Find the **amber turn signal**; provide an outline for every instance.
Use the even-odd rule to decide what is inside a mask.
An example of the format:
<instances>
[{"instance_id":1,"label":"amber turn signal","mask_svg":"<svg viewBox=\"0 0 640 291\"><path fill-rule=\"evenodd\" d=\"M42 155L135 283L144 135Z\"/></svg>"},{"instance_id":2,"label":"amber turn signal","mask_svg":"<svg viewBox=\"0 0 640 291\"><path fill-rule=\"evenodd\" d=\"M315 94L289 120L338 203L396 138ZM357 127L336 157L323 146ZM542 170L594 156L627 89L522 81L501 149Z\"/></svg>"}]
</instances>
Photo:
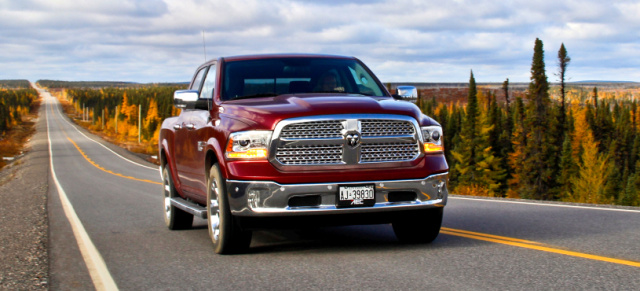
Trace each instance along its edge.
<instances>
[{"instance_id":1,"label":"amber turn signal","mask_svg":"<svg viewBox=\"0 0 640 291\"><path fill-rule=\"evenodd\" d=\"M430 143L425 143L424 146L425 152L428 153L438 153L443 152L444 149L442 145L437 145Z\"/></svg>"},{"instance_id":2,"label":"amber turn signal","mask_svg":"<svg viewBox=\"0 0 640 291\"><path fill-rule=\"evenodd\" d=\"M266 158L267 156L267 150L265 149L250 149L250 150L243 152L229 152L227 153L227 157L231 159L255 159Z\"/></svg>"}]
</instances>

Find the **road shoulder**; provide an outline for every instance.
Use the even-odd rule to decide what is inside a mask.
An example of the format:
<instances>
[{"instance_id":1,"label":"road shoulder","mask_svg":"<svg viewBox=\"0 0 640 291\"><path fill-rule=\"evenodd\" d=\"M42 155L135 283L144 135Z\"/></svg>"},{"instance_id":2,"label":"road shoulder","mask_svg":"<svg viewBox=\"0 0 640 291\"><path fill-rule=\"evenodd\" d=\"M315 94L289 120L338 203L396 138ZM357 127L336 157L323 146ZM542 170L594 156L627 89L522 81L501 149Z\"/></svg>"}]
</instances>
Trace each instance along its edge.
<instances>
[{"instance_id":1,"label":"road shoulder","mask_svg":"<svg viewBox=\"0 0 640 291\"><path fill-rule=\"evenodd\" d=\"M32 290L49 289L48 231L48 220L47 205L48 197L49 157L44 107L44 103L40 108L40 113L36 123L36 132L27 146L27 153L21 158L5 168L0 176L0 236L0 290Z\"/></svg>"}]
</instances>

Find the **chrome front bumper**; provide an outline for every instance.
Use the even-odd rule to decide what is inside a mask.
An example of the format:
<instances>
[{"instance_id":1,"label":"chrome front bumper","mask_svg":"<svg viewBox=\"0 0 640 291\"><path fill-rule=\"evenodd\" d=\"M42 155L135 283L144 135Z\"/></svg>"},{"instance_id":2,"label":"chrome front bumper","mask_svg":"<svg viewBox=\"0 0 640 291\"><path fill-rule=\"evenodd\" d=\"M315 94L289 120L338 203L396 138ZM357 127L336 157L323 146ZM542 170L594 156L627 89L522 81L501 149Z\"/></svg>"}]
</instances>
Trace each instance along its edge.
<instances>
[{"instance_id":1,"label":"chrome front bumper","mask_svg":"<svg viewBox=\"0 0 640 291\"><path fill-rule=\"evenodd\" d=\"M423 179L380 181L368 181L329 183L303 184L280 184L268 181L247 181L227 180L227 192L230 198L230 206L233 215L250 217L273 216L322 215L328 214L365 213L426 208L442 207L446 205L448 194L447 184L448 180L448 172L429 176ZM339 208L335 205L339 186L360 185L362 184L374 184L376 197L374 206L367 207ZM289 205L289 199L293 197L303 197L311 195L319 196L320 202L318 206L301 206L293 207ZM390 202L389 194L399 192L412 192L416 194L416 199L409 201Z\"/></svg>"}]
</instances>

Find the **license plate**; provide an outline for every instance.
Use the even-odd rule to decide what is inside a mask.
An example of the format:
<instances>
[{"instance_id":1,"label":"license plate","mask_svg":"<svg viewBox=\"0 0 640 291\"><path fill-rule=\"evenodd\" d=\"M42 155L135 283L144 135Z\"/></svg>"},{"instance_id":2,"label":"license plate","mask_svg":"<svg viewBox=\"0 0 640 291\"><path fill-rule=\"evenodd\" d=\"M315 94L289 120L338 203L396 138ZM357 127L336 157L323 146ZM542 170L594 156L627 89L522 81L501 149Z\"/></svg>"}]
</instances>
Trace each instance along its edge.
<instances>
[{"instance_id":1,"label":"license plate","mask_svg":"<svg viewBox=\"0 0 640 291\"><path fill-rule=\"evenodd\" d=\"M340 186L337 199L337 207L350 207L369 206L373 206L375 203L375 188L373 184L368 185L346 186Z\"/></svg>"}]
</instances>

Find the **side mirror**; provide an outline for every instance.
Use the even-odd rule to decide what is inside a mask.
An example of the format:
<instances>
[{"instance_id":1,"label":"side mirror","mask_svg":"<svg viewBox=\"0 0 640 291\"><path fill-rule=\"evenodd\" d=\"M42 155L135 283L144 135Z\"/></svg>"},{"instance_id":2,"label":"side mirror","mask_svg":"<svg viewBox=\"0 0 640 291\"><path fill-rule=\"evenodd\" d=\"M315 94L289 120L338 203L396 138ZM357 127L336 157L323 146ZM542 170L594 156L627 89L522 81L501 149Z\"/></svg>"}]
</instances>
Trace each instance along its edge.
<instances>
[{"instance_id":1,"label":"side mirror","mask_svg":"<svg viewBox=\"0 0 640 291\"><path fill-rule=\"evenodd\" d=\"M406 101L414 103L417 103L418 97L418 92L416 87L414 86L397 86L397 94L398 98L397 99L394 95L394 99Z\"/></svg>"},{"instance_id":2,"label":"side mirror","mask_svg":"<svg viewBox=\"0 0 640 291\"><path fill-rule=\"evenodd\" d=\"M178 90L174 92L174 107L181 109L194 109L199 98L199 92L196 90Z\"/></svg>"}]
</instances>

